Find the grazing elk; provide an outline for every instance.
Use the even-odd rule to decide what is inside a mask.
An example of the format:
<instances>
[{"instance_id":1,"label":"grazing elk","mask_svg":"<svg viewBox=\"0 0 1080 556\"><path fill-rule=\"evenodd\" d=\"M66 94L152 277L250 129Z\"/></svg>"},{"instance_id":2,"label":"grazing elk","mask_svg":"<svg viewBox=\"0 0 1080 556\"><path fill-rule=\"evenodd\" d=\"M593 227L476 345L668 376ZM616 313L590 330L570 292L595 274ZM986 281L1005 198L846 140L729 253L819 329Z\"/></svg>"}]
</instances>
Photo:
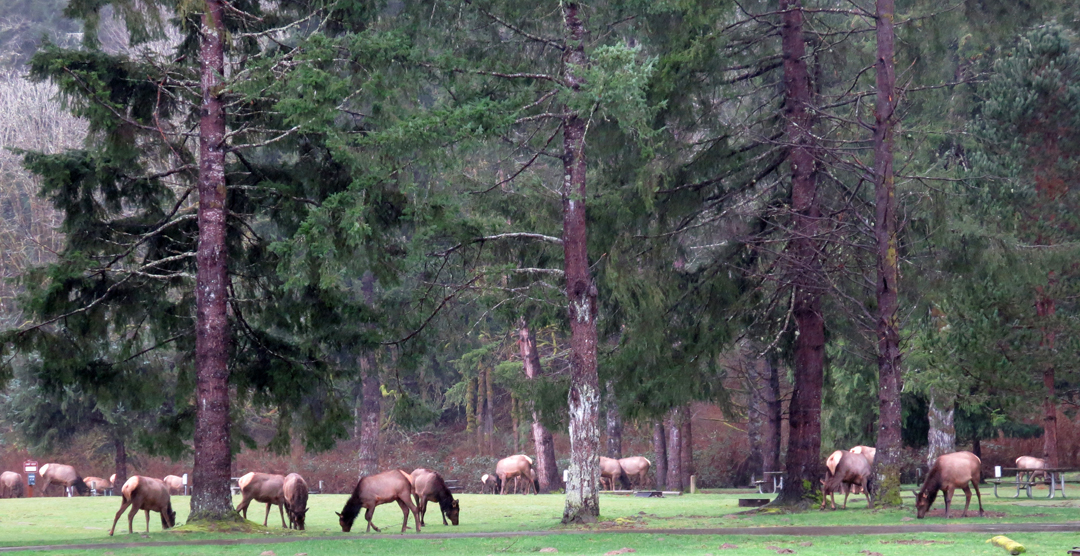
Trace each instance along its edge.
<instances>
[{"instance_id":1,"label":"grazing elk","mask_svg":"<svg viewBox=\"0 0 1080 556\"><path fill-rule=\"evenodd\" d=\"M853 453L860 454L866 458L872 470L874 465L876 453L876 448L867 446L857 445L859 446L852 447L849 451ZM862 488L855 486L852 494L857 494L861 492Z\"/></svg>"},{"instance_id":2,"label":"grazing elk","mask_svg":"<svg viewBox=\"0 0 1080 556\"><path fill-rule=\"evenodd\" d=\"M831 494L832 507L835 511L835 494L838 490L844 492L844 499L843 508L846 509L846 505L851 489L843 487L848 486L852 487L857 486L863 487L868 503L869 508L873 509L873 503L866 487L870 477L871 469L866 459L860 455L842 451L836 451L841 454L833 472L827 475L825 480L820 481L823 486L823 499L820 509L824 510L827 500Z\"/></svg>"},{"instance_id":3,"label":"grazing elk","mask_svg":"<svg viewBox=\"0 0 1080 556\"><path fill-rule=\"evenodd\" d=\"M481 482L482 484L481 495L489 491L492 494L496 494L500 487L500 484L497 476L485 473L481 477Z\"/></svg>"},{"instance_id":4,"label":"grazing elk","mask_svg":"<svg viewBox=\"0 0 1080 556\"><path fill-rule=\"evenodd\" d=\"M358 482L342 511L337 513L342 531L349 533L361 508L366 508L365 519L368 523L367 533L373 528L378 532L382 531L371 522L375 506L396 501L403 512L403 523L401 532L405 533L410 511L413 515L416 532L420 533L420 521L417 509L411 499L413 492L413 481L410 475L401 470L392 470L374 475L363 477Z\"/></svg>"},{"instance_id":5,"label":"grazing elk","mask_svg":"<svg viewBox=\"0 0 1080 556\"><path fill-rule=\"evenodd\" d=\"M284 478L283 491L285 510L290 522L289 527L299 530L305 530L305 519L307 508L307 502L309 491L306 481L298 473L291 473Z\"/></svg>"},{"instance_id":6,"label":"grazing elk","mask_svg":"<svg viewBox=\"0 0 1080 556\"><path fill-rule=\"evenodd\" d=\"M129 526L129 534L133 533L133 517L140 510L144 510L146 517L146 532L149 533L149 511L156 511L160 513L163 530L175 526L176 514L172 508L169 492L164 482L158 479L136 475L128 479L122 487L122 504L115 516L113 525L109 533L111 537L114 533L116 524L125 510L130 506L131 510L128 516Z\"/></svg>"},{"instance_id":7,"label":"grazing elk","mask_svg":"<svg viewBox=\"0 0 1080 556\"><path fill-rule=\"evenodd\" d=\"M609 490L614 490L614 481L617 478L621 487L625 490L629 490L631 486L626 474L618 460L602 456L599 458L600 464L600 480L602 489L605 478L608 482L608 486Z\"/></svg>"},{"instance_id":8,"label":"grazing elk","mask_svg":"<svg viewBox=\"0 0 1080 556\"><path fill-rule=\"evenodd\" d=\"M39 488L43 495L49 485L54 482L62 485L66 493L70 496L72 487L81 495L88 495L90 490L81 477L72 466L63 464L53 463L46 463L40 467L39 473L43 482Z\"/></svg>"},{"instance_id":9,"label":"grazing elk","mask_svg":"<svg viewBox=\"0 0 1080 556\"><path fill-rule=\"evenodd\" d=\"M174 475L167 475L162 479L163 481L169 489L171 495L178 495L183 493L184 485L181 477Z\"/></svg>"},{"instance_id":10,"label":"grazing elk","mask_svg":"<svg viewBox=\"0 0 1080 556\"><path fill-rule=\"evenodd\" d=\"M979 516L983 517L984 513L981 501L981 495L978 485L981 479L981 460L971 452L963 451L940 455L929 471L921 490L916 495L917 518L923 519L936 499L939 490L944 492L946 512L944 517L948 518L953 495L956 488L961 488L967 497L963 516L965 516L970 505L971 491L968 486L969 481L974 488L979 502Z\"/></svg>"},{"instance_id":11,"label":"grazing elk","mask_svg":"<svg viewBox=\"0 0 1080 556\"><path fill-rule=\"evenodd\" d=\"M1045 470L1048 466L1047 462L1042 459L1029 456L1020 456L1015 461L1016 467L1024 471L1018 472L1018 476L1023 476L1026 474L1028 483L1036 477L1041 477L1045 482L1049 482L1049 476Z\"/></svg>"},{"instance_id":12,"label":"grazing elk","mask_svg":"<svg viewBox=\"0 0 1080 556\"><path fill-rule=\"evenodd\" d=\"M16 472L6 471L0 474L0 498L20 498L24 496L24 480L22 475Z\"/></svg>"},{"instance_id":13,"label":"grazing elk","mask_svg":"<svg viewBox=\"0 0 1080 556\"><path fill-rule=\"evenodd\" d=\"M447 525L447 516L455 527L459 523L459 501L454 499L452 494L442 477L436 472L421 468L412 471L414 490L413 496L418 512L421 526L426 526L425 518L428 502L433 501L439 503L444 525Z\"/></svg>"},{"instance_id":14,"label":"grazing elk","mask_svg":"<svg viewBox=\"0 0 1080 556\"><path fill-rule=\"evenodd\" d=\"M278 505L283 528L287 528L284 515L284 495L283 491L284 479L283 475L249 472L238 480L242 496L242 500L235 510L246 518L247 510L249 505L253 501L266 503L266 513L264 517L264 526L267 526L269 512L272 505Z\"/></svg>"},{"instance_id":15,"label":"grazing elk","mask_svg":"<svg viewBox=\"0 0 1080 556\"><path fill-rule=\"evenodd\" d=\"M527 483L523 493L527 493L530 486L533 488L533 493L537 495L539 488L539 484L532 467L533 463L532 459L524 455L514 455L503 459L498 462L496 468L496 473L498 480L501 485L501 494L506 494L507 485L508 479L515 478L515 494L517 490L517 479L522 478L526 479Z\"/></svg>"},{"instance_id":16,"label":"grazing elk","mask_svg":"<svg viewBox=\"0 0 1080 556\"><path fill-rule=\"evenodd\" d=\"M638 487L644 487L647 482L647 474L652 465L650 461L644 457L638 456L633 456L620 459L618 461L623 470L632 483L636 481Z\"/></svg>"},{"instance_id":17,"label":"grazing elk","mask_svg":"<svg viewBox=\"0 0 1080 556\"><path fill-rule=\"evenodd\" d=\"M104 492L112 489L113 485L111 481L103 478L97 477L89 476L83 478L84 483L93 491Z\"/></svg>"}]
</instances>

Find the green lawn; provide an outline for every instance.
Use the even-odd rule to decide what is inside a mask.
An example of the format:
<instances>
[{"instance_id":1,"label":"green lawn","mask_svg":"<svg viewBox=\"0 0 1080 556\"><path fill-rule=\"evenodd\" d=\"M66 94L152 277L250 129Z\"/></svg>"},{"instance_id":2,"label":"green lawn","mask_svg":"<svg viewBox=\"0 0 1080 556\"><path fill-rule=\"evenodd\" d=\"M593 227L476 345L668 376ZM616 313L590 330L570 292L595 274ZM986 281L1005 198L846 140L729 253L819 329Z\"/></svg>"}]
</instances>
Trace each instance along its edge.
<instances>
[{"instance_id":1,"label":"green lawn","mask_svg":"<svg viewBox=\"0 0 1080 556\"><path fill-rule=\"evenodd\" d=\"M346 541L309 540L284 544L136 548L110 551L120 554L259 554L268 549L280 556L299 554L484 554L534 552L544 547L554 547L561 553L600 554L626 546L648 554L776 554L766 546L794 549L799 554L847 554L861 556L860 551L927 556L938 554L1006 554L1001 549L984 544L989 534L922 534L851 537L779 537L695 536L604 533L613 530L782 526L789 525L896 525L945 522L943 518L914 521L913 497L908 489L906 509L867 511L865 499L850 499L848 510L783 514L739 515L738 498L759 496L742 491L723 491L659 499L601 495L601 523L585 528L596 534L488 539L423 539L423 534L569 530L559 524L564 502L563 495L520 496L461 495L461 526L443 526L436 504L429 505L428 524L418 538L411 525L405 539L365 539L362 514L351 533L341 533L335 513L344 505L346 495L314 495L310 499L305 533L282 531L276 506L265 531L241 537L267 538L340 536L357 539ZM239 537L220 533L162 532L157 514L152 514L149 537L142 535L146 522L141 514L135 518L135 535L127 535L126 514L120 520L115 538L106 535L121 501L119 497L65 498L6 499L0 502L0 546L117 542L148 542ZM967 518L964 522L1016 523L1021 522L1075 522L1080 520L1080 499L1027 499L995 498L984 490L984 508L1005 516L989 518ZM1080 534L1017 534L1013 538L1027 545L1030 553L1064 555L1064 550L1080 544ZM388 534L400 531L401 514L395 503L378 507L373 520ZM187 520L189 498L173 497L180 524ZM884 544L880 541L914 539L954 542L950 544ZM248 518L261 523L265 505L252 504ZM739 545L737 550L718 549L724 542ZM956 512L962 510L962 493L958 493ZM940 499L934 508L944 508Z\"/></svg>"}]
</instances>

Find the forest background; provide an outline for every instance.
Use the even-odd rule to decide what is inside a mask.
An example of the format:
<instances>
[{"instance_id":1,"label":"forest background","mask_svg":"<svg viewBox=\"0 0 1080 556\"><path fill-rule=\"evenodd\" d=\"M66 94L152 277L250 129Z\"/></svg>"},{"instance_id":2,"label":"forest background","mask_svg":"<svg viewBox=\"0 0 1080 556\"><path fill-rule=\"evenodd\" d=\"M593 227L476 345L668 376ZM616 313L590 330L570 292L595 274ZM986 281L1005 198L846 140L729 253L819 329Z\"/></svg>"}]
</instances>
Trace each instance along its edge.
<instances>
[{"instance_id":1,"label":"forest background","mask_svg":"<svg viewBox=\"0 0 1080 556\"><path fill-rule=\"evenodd\" d=\"M647 455L669 488L685 488L692 472L704 487L740 485L802 457L810 477L828 452L896 435L898 476L908 482L936 455L962 447L982 455L987 466L1034 454L1067 466L1080 465L1076 225L1080 144L1080 49L1076 8L1060 2L901 2L884 16L881 2L560 2L341 2L230 3L225 78L227 221L231 473L296 471L338 493L375 468L429 466L472 487L505 454L537 452L532 441L552 432L549 489L571 463L570 433L580 368L572 313L594 323L595 426L603 455ZM15 470L25 458L84 462L104 477L114 469L158 476L190 470L195 430L195 297L199 92L195 48L200 8L189 4L15 0L0 8L0 144L0 270L4 335L3 465ZM820 407L814 444L793 457L788 443L792 410ZM567 207L580 199L585 288L573 289ZM892 315L882 318L882 277L892 252ZM901 374L890 411L881 376L890 365ZM881 66L894 56L893 92L882 96ZM894 51L882 58L884 20L896 25ZM882 234L886 181L893 210L892 236ZM882 145L892 154L888 172L879 171ZM563 184L580 178L580 195Z\"/></svg>"}]
</instances>

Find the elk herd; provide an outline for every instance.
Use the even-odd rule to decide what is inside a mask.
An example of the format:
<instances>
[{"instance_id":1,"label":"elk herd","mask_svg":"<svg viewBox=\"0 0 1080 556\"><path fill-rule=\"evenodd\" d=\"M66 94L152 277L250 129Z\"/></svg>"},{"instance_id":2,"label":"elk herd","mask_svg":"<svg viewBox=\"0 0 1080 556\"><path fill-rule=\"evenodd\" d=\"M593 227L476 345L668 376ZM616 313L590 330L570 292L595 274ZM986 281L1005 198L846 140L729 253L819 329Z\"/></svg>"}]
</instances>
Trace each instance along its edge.
<instances>
[{"instance_id":1,"label":"elk herd","mask_svg":"<svg viewBox=\"0 0 1080 556\"><path fill-rule=\"evenodd\" d=\"M336 512L342 530L349 533L362 509L368 530L382 531L371 522L374 511L378 505L396 502L403 514L402 533L406 531L411 513L417 533L424 525L428 502L438 503L444 525L458 525L460 508L445 480L435 471L418 467L410 473L397 469L363 477L358 481L341 512ZM238 479L242 500L235 510L246 518L251 502L266 503L263 526L267 525L272 506L278 506L283 528L304 530L309 491L307 482L297 472L285 475L251 472ZM924 519L941 491L945 502L945 517L949 518L954 490L959 489L966 494L965 517L970 506L972 487L978 498L980 517L984 515L979 488L981 477L981 460L971 452L962 451L939 456L930 468L920 491L916 493L916 517ZM145 512L148 533L150 511L159 512L163 530L175 526L176 514L171 505L171 497L184 491L185 483L179 476L169 475L161 479L137 475L127 479L120 490L122 501L109 533L111 537L124 511L130 509L128 516L129 533L133 532L133 519L140 509ZM822 511L830 499L834 511L836 492L844 493L843 509L850 494L865 494L869 508L874 508L870 495L875 449L867 446L856 446L848 450L836 450L826 460L827 475L822 480ZM532 458L520 453L498 461L494 473L481 476L482 492L506 494L513 481L513 492L537 494L539 483ZM616 483L623 489L646 487L651 461L640 456L617 459L600 457L600 485L613 490ZM89 494L91 490L106 491L112 489L116 478L81 477L71 465L48 463L41 466L39 488L43 491L52 483L60 484L67 493ZM0 474L0 498L24 497L24 477L18 473L7 471ZM1027 471L1029 481L1038 476L1046 477L1046 461L1023 455L1014 461L1022 476Z\"/></svg>"}]
</instances>

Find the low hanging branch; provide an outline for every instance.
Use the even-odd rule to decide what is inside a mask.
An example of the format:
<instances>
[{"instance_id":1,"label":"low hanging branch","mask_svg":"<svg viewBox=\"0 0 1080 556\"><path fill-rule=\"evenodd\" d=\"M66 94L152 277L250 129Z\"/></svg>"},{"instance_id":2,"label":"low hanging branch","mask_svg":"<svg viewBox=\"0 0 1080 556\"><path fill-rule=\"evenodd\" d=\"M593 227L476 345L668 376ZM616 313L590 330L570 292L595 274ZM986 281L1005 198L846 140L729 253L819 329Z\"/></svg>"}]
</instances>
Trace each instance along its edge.
<instances>
[{"instance_id":1,"label":"low hanging branch","mask_svg":"<svg viewBox=\"0 0 1080 556\"><path fill-rule=\"evenodd\" d=\"M446 257L456 251L466 246L478 243L484 243L488 241L507 239L528 239L541 241L558 245L562 245L564 241L560 238L536 233L517 232L515 233L506 233L480 237L469 241L461 243L444 251L429 253L429 256L442 257Z\"/></svg>"}]
</instances>

